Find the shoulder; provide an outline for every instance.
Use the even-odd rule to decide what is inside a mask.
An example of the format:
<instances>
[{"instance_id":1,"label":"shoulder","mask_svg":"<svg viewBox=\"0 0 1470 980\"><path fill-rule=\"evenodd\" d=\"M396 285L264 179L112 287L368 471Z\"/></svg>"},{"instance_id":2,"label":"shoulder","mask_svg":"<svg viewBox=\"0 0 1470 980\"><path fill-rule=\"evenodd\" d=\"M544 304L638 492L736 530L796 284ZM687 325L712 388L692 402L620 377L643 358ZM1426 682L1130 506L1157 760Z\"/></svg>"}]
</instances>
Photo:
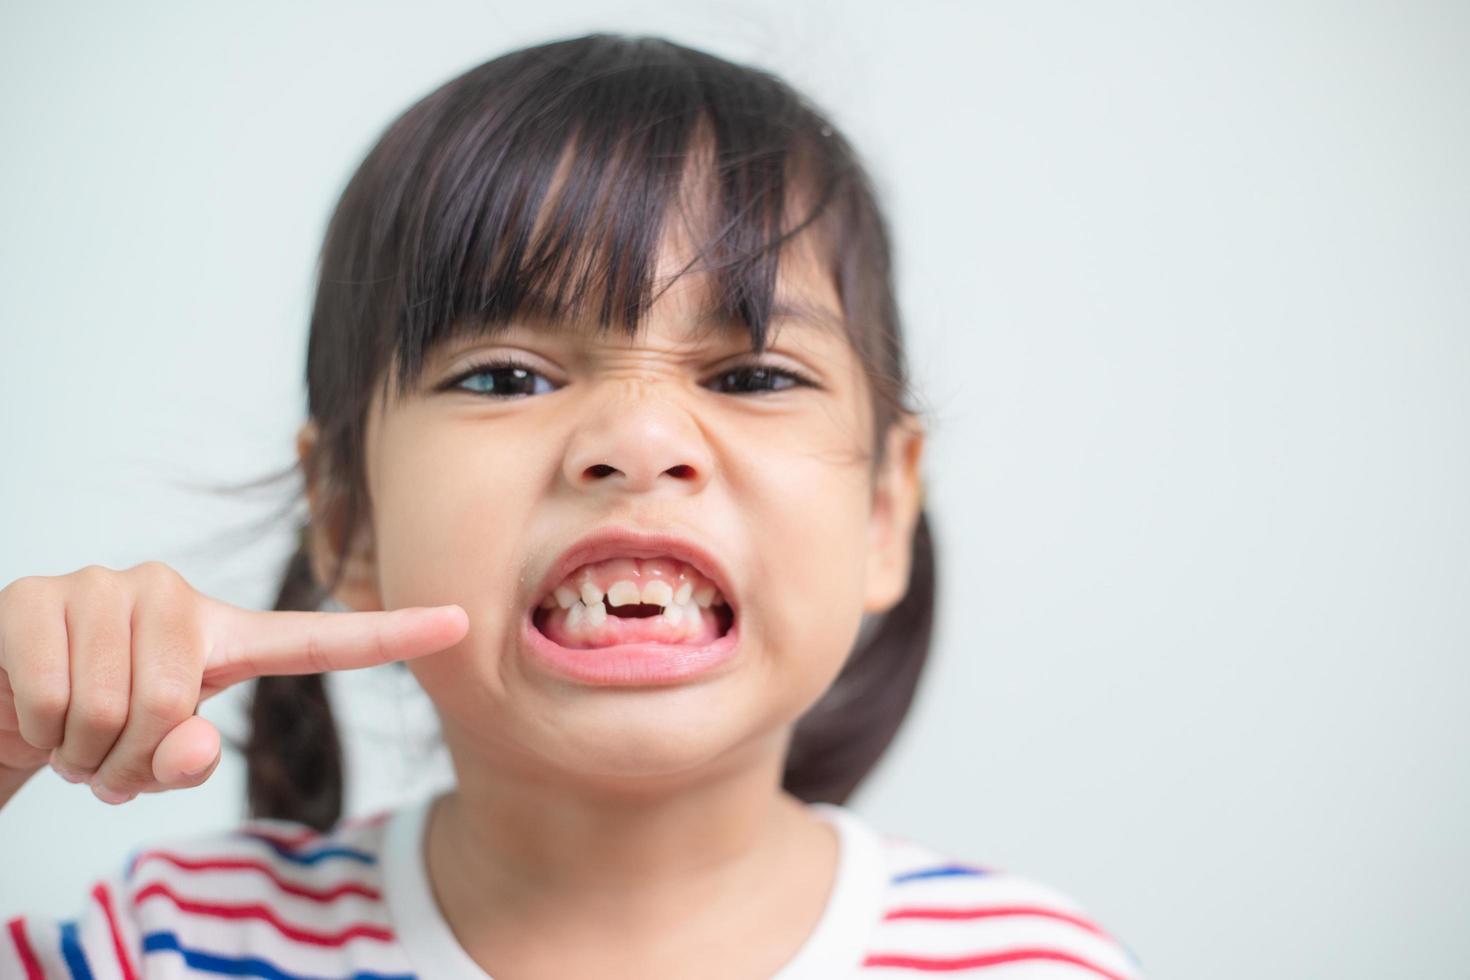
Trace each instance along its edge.
<instances>
[{"instance_id":1,"label":"shoulder","mask_svg":"<svg viewBox=\"0 0 1470 980\"><path fill-rule=\"evenodd\" d=\"M1078 901L1054 887L1012 872L962 859L900 835L874 831L882 852L885 875L879 920L864 967L897 967L950 973L974 970L977 976L1141 980L1139 962L1119 940L1092 918ZM1005 965L1006 971L986 969Z\"/></svg>"},{"instance_id":2,"label":"shoulder","mask_svg":"<svg viewBox=\"0 0 1470 980\"><path fill-rule=\"evenodd\" d=\"M8 922L10 953L24 976L50 975L46 966L76 976L78 964L125 976L152 975L154 957L178 960L183 966L204 972L261 975L333 974L345 965L367 961L391 967L401 958L383 897L380 864L386 826L394 811L382 811L363 818L347 820L325 833L285 820L249 820L227 830L152 840L133 851L117 874L95 882L76 918L60 922L23 917Z\"/></svg>"}]
</instances>

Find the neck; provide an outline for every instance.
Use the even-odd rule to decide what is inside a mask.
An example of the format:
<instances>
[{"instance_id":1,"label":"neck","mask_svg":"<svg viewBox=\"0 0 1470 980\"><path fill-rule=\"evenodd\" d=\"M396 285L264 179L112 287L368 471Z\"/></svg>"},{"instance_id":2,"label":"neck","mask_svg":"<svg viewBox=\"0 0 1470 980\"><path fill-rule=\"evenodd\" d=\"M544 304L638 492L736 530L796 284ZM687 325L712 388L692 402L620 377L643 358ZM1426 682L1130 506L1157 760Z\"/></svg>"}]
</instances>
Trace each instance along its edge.
<instances>
[{"instance_id":1,"label":"neck","mask_svg":"<svg viewBox=\"0 0 1470 980\"><path fill-rule=\"evenodd\" d=\"M667 937L669 922L691 922L691 915L728 926L728 918L781 880L780 870L809 852L815 818L779 786L786 745L783 739L698 780L649 780L632 787L626 778L595 784L546 774L544 766L508 775L504 766L472 765L451 745L460 779L457 788L438 801L429 824L429 875L452 928L460 937L537 933L539 937L607 934L626 946L637 937Z\"/></svg>"}]
</instances>

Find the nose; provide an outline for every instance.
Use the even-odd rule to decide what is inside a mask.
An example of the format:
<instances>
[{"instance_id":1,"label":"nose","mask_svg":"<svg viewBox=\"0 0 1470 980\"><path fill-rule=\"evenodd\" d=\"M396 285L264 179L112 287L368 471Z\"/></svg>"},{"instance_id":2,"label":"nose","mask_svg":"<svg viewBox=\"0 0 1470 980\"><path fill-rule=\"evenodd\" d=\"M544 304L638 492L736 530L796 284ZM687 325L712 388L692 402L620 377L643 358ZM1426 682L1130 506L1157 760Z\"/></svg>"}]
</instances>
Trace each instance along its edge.
<instances>
[{"instance_id":1,"label":"nose","mask_svg":"<svg viewBox=\"0 0 1470 980\"><path fill-rule=\"evenodd\" d=\"M712 460L710 448L687 407L652 380L633 378L605 382L605 392L585 405L585 413L569 445L564 463L564 473L571 486L583 490L611 490L632 493L649 493L668 486L689 493L697 492L710 478Z\"/></svg>"}]
</instances>

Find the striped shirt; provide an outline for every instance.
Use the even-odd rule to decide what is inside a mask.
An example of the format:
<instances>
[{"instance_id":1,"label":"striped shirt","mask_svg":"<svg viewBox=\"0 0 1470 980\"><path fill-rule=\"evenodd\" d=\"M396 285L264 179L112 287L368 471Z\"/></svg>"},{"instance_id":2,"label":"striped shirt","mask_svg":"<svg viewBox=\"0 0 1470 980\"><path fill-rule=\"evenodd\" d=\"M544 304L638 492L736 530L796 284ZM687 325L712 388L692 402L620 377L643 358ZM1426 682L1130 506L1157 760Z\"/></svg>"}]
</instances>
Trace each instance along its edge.
<instances>
[{"instance_id":1,"label":"striped shirt","mask_svg":"<svg viewBox=\"0 0 1470 980\"><path fill-rule=\"evenodd\" d=\"M199 835L136 851L118 874L95 882L78 917L64 922L23 915L9 920L0 939L0 976L3 980L239 977L380 980L490 980L456 940L434 900L422 857L422 836L430 800L342 823L325 835L286 821L253 820L228 833ZM905 838L879 832L845 806L817 802L807 806L836 826L841 844L836 880L812 934L772 980L880 980L938 974L988 980L1133 980L1141 976L1137 962L1069 898L1032 880L951 858Z\"/></svg>"}]
</instances>

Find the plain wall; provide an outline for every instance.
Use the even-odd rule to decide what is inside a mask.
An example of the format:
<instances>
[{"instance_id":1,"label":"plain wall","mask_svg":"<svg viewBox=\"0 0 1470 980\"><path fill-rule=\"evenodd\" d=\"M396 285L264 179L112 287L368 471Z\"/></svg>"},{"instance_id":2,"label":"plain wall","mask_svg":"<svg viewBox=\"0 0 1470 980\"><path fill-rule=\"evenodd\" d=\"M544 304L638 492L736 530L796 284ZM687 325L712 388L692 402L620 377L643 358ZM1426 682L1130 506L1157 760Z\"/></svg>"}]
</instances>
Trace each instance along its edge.
<instances>
[{"instance_id":1,"label":"plain wall","mask_svg":"<svg viewBox=\"0 0 1470 980\"><path fill-rule=\"evenodd\" d=\"M289 464L304 403L301 377L314 262L329 210L366 148L395 114L453 74L514 47L596 29L656 33L778 71L828 109L869 160L892 219L914 368L935 414L927 470L943 578L936 650L910 723L852 806L878 826L1069 891L1137 953L1153 978L1470 976L1470 723L1470 59L1470 7L1457 2L1016 3L822 3L6 4L0 25L0 580L163 559L210 595L264 607L291 543L286 527L221 545L214 538L266 513L273 498L212 497L187 484L244 479ZM79 912L92 876L114 871L139 841L230 826L242 816L243 771L232 754L205 787L109 807L44 770L0 814L0 916ZM411 678L379 669L332 678L349 716L353 813L391 804L451 777L433 746L432 716ZM204 712L237 733L240 698L224 696Z\"/></svg>"}]
</instances>

